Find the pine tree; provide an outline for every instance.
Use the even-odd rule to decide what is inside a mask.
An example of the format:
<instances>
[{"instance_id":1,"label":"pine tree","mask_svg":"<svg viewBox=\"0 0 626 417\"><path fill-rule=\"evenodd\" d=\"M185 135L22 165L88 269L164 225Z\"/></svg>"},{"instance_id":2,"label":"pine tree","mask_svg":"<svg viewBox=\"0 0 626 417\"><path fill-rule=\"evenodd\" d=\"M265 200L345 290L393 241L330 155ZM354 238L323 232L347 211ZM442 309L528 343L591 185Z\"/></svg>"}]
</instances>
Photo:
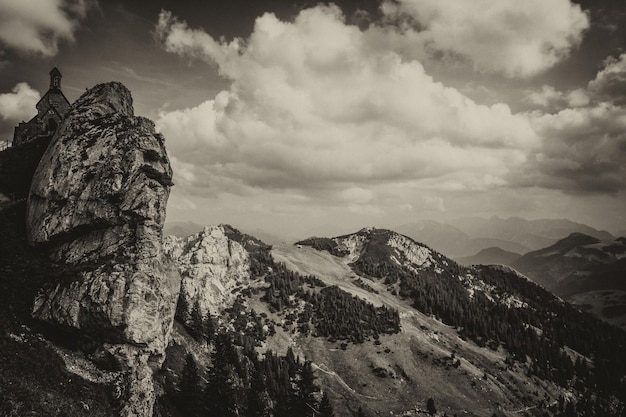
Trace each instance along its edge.
<instances>
[{"instance_id":1,"label":"pine tree","mask_svg":"<svg viewBox=\"0 0 626 417\"><path fill-rule=\"evenodd\" d=\"M296 390L294 404L294 414L300 416L314 416L317 409L317 401L315 397L315 392L319 391L319 387L315 384L315 376L312 367L311 361L307 361L303 364L299 380L296 382Z\"/></svg>"},{"instance_id":2,"label":"pine tree","mask_svg":"<svg viewBox=\"0 0 626 417\"><path fill-rule=\"evenodd\" d=\"M319 417L335 417L334 411L326 392L324 392L319 406Z\"/></svg>"},{"instance_id":3,"label":"pine tree","mask_svg":"<svg viewBox=\"0 0 626 417\"><path fill-rule=\"evenodd\" d=\"M179 386L180 391L179 396L181 407L191 416L197 416L201 415L202 407L202 390L200 384L200 376L198 367L196 362L192 355L188 354L186 357L185 364L183 368Z\"/></svg>"},{"instance_id":4,"label":"pine tree","mask_svg":"<svg viewBox=\"0 0 626 417\"><path fill-rule=\"evenodd\" d=\"M177 318L179 322L186 325L189 320L189 306L187 301L183 294L183 291L180 291L176 307L175 317Z\"/></svg>"},{"instance_id":5,"label":"pine tree","mask_svg":"<svg viewBox=\"0 0 626 417\"><path fill-rule=\"evenodd\" d=\"M213 365L210 371L210 382L207 386L205 398L208 409L212 410L214 415L222 417L234 417L238 416L235 389L233 384L234 378L234 371L233 367L229 362L228 354L229 346L232 346L229 336L224 334L220 334L216 337L215 344L215 351L213 357Z\"/></svg>"},{"instance_id":6,"label":"pine tree","mask_svg":"<svg viewBox=\"0 0 626 417\"><path fill-rule=\"evenodd\" d=\"M194 338L199 339L204 336L204 324L205 320L200 307L199 299L196 299L192 308L190 316L190 320L189 327Z\"/></svg>"},{"instance_id":7,"label":"pine tree","mask_svg":"<svg viewBox=\"0 0 626 417\"><path fill-rule=\"evenodd\" d=\"M358 410L357 409L356 417L367 417L367 416L363 410L361 406L360 406Z\"/></svg>"},{"instance_id":8,"label":"pine tree","mask_svg":"<svg viewBox=\"0 0 626 417\"><path fill-rule=\"evenodd\" d=\"M263 368L259 366L253 372L248 400L246 417L269 417L272 415L270 407L270 400L269 395L265 387L265 379L262 370Z\"/></svg>"},{"instance_id":9,"label":"pine tree","mask_svg":"<svg viewBox=\"0 0 626 417\"><path fill-rule=\"evenodd\" d=\"M436 413L436 409L434 400L431 398L429 398L426 405L428 413L432 415L433 415Z\"/></svg>"},{"instance_id":10,"label":"pine tree","mask_svg":"<svg viewBox=\"0 0 626 417\"><path fill-rule=\"evenodd\" d=\"M209 314L207 314L203 324L204 333L205 337L209 343L213 341L215 337L216 333L214 318Z\"/></svg>"}]
</instances>

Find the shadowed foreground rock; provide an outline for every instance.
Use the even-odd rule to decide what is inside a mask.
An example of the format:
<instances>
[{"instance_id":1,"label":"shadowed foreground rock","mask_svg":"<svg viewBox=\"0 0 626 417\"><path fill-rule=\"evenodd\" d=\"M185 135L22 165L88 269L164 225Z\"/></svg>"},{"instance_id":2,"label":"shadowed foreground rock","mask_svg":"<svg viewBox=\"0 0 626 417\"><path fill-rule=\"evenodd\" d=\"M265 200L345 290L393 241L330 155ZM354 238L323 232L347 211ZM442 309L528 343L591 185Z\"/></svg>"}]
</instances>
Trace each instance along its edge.
<instances>
[{"instance_id":1,"label":"shadowed foreground rock","mask_svg":"<svg viewBox=\"0 0 626 417\"><path fill-rule=\"evenodd\" d=\"M109 358L120 374L116 390L122 405L121 416L151 416L155 397L152 378L153 372L161 366L171 330L180 283L180 277L175 267L164 261L162 243L162 229L171 183L172 172L161 135L156 133L150 120L134 116L130 92L120 82L97 85L87 92L75 103L47 149L35 173L28 200L27 217L27 230L29 242L47 252L53 261L66 267L67 275L41 289L33 305L33 316L54 325L78 330L87 336L96 335L101 346L96 356Z\"/></svg>"}]
</instances>

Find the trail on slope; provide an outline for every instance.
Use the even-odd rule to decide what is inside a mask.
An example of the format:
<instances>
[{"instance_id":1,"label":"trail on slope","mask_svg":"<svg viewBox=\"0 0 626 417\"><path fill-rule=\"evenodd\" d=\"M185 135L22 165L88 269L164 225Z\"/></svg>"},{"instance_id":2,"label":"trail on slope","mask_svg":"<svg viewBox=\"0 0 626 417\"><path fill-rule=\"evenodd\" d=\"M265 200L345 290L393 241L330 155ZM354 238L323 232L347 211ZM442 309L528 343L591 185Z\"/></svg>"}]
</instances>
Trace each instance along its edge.
<instances>
[{"instance_id":1,"label":"trail on slope","mask_svg":"<svg viewBox=\"0 0 626 417\"><path fill-rule=\"evenodd\" d=\"M338 374L333 371L327 369L326 365L322 364L318 365L312 362L312 367L328 375L330 375L336 378L342 386L343 386L350 392L359 396L370 399L376 400L380 400L379 398L362 394L361 394L348 385Z\"/></svg>"}]
</instances>

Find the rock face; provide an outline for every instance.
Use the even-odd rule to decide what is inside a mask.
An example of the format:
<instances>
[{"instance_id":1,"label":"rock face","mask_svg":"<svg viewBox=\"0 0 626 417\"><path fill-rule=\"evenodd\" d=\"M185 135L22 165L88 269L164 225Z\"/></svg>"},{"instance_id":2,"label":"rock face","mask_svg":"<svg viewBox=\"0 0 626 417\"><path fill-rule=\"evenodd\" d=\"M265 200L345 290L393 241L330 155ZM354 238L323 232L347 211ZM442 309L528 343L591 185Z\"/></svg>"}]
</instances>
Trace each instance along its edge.
<instances>
[{"instance_id":1,"label":"rock face","mask_svg":"<svg viewBox=\"0 0 626 417\"><path fill-rule=\"evenodd\" d=\"M180 283L180 276L174 266L163 260L162 234L166 205L172 183L172 172L161 135L156 133L152 122L144 118L134 117L130 92L120 82L97 85L87 92L73 105L42 158L33 178L27 206L27 235L30 243L46 251L54 262L65 267L66 276L40 290L33 307L33 316L54 325L77 330L86 335L94 335L102 344L99 352L113 358L121 375L117 390L122 404L121 416L151 416L155 396L152 381L153 371L160 367L171 330Z\"/></svg>"},{"instance_id":2,"label":"rock face","mask_svg":"<svg viewBox=\"0 0 626 417\"><path fill-rule=\"evenodd\" d=\"M225 226L207 226L200 232L185 238L178 238L174 236L166 236L164 245L166 253L178 264L179 270L183 278L180 293L189 309L198 301L202 314L214 313L225 305L232 303L238 292L232 293L237 286L248 283L250 276L250 258L248 253L241 244L229 238L226 233Z\"/></svg>"}]
</instances>

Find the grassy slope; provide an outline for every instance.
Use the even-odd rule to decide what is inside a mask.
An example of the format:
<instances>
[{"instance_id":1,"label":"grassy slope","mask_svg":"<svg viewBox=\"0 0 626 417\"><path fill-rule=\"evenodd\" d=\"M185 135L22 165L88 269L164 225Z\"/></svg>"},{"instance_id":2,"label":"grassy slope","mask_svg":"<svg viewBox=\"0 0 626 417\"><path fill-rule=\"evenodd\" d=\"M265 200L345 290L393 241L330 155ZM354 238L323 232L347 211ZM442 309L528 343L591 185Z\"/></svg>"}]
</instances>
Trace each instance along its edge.
<instances>
[{"instance_id":1,"label":"grassy slope","mask_svg":"<svg viewBox=\"0 0 626 417\"><path fill-rule=\"evenodd\" d=\"M380 282L367 281L379 294L367 291L353 283L356 276L344 259L306 247L276 246L271 253L275 260L302 274L314 274L330 285L335 285L376 305L384 304L399 310L402 321L401 334L380 336L381 346L369 341L361 345L350 345L344 352L338 344L311 337L299 339L297 344L304 354L312 359L321 370L316 374L324 379L324 385L331 388L332 397L346 404L348 409L363 405L372 412L397 412L417 408L423 410L427 399L433 397L440 410L450 414L467 412L471 415L514 414L510 412L534 406L542 399L552 403L559 393L553 384L540 384L536 390L537 381L529 381L524 369L507 367L504 363L505 352L479 348L474 344L460 339L455 330L430 317L425 316L397 297L390 294ZM459 368L453 367L450 358L452 351L461 362ZM386 374L384 378L375 374Z\"/></svg>"}]
</instances>

